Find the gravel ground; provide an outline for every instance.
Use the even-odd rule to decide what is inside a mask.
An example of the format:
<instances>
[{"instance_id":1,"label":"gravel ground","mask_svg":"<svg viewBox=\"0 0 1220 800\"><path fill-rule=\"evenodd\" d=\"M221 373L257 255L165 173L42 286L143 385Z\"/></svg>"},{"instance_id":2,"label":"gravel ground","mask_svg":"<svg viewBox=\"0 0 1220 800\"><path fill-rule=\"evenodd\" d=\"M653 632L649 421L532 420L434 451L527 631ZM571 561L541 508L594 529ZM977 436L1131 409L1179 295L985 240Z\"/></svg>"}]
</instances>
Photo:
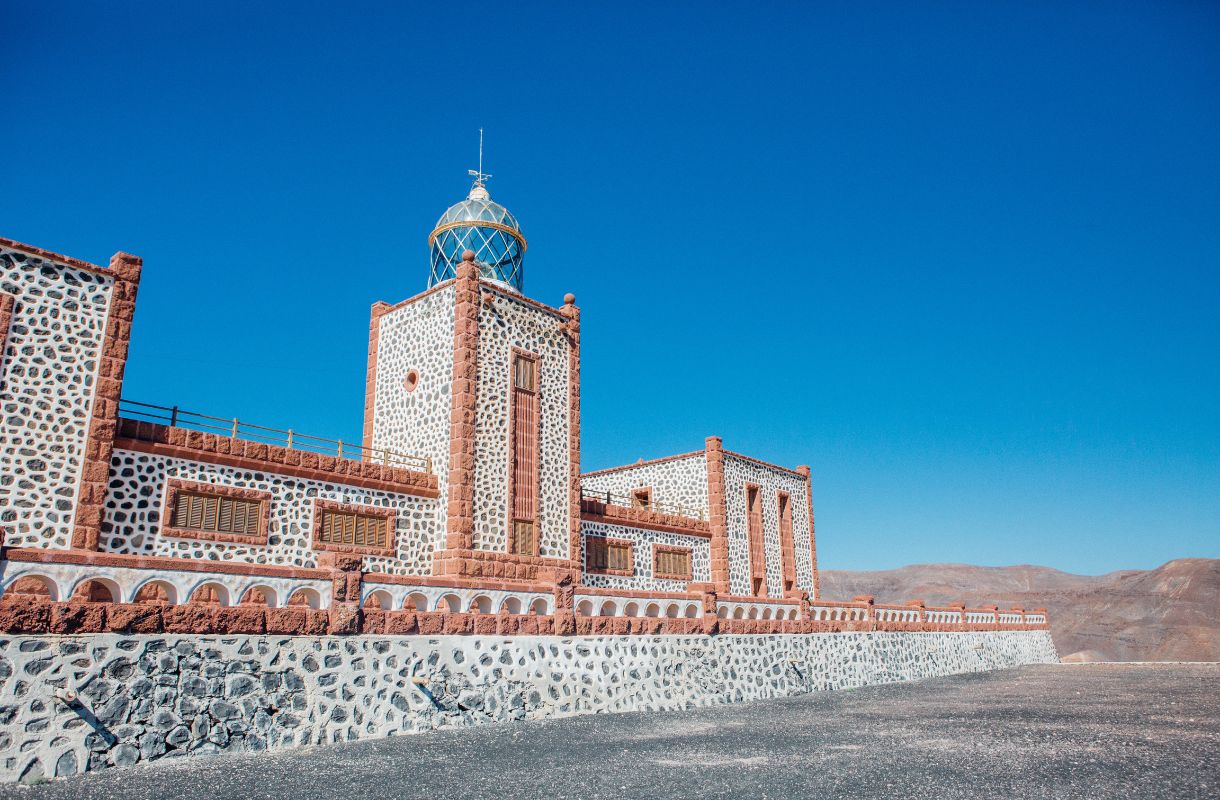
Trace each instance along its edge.
<instances>
[{"instance_id":1,"label":"gravel ground","mask_svg":"<svg viewBox=\"0 0 1220 800\"><path fill-rule=\"evenodd\" d=\"M729 798L1217 798L1220 792L1220 664L1102 664L1071 666L1040 666L675 713L633 713L489 726L278 753L166 762L68 779L36 787L0 787L0 798L69 798L73 800L317 798Z\"/></svg>"}]
</instances>

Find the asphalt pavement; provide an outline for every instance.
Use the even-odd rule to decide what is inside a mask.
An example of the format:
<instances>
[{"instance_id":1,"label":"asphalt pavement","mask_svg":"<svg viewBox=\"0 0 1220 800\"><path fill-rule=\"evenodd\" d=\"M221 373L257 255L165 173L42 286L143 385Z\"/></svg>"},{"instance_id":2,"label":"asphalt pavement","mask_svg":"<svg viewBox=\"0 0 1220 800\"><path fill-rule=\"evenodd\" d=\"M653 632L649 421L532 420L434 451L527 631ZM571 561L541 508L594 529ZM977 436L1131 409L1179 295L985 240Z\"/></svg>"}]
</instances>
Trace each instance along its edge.
<instances>
[{"instance_id":1,"label":"asphalt pavement","mask_svg":"<svg viewBox=\"0 0 1220 800\"><path fill-rule=\"evenodd\" d=\"M1039 666L674 713L634 713L496 725L267 754L182 759L56 781L39 787L0 787L0 798L95 800L211 800L272 798L367 800L465 798L784 798L1220 798L1220 664L1106 665Z\"/></svg>"}]
</instances>

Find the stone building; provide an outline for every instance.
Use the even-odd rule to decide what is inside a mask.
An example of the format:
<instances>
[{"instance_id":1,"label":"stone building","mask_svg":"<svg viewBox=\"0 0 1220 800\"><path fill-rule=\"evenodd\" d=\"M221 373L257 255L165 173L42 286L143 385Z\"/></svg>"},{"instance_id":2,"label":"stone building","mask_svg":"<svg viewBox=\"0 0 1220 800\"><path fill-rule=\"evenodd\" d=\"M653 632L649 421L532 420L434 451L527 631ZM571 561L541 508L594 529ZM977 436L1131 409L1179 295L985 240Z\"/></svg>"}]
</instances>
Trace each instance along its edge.
<instances>
[{"instance_id":1,"label":"stone building","mask_svg":"<svg viewBox=\"0 0 1220 800\"><path fill-rule=\"evenodd\" d=\"M323 633L384 632L601 633L811 630L864 624L918 627L1042 625L1046 616L1016 610L876 606L869 597L841 604L819 599L810 469L783 467L727 450L714 435L692 452L585 474L580 473L580 312L572 295L552 307L523 293L525 238L515 217L490 198L479 173L468 198L446 210L430 237L431 265L427 290L401 302L371 306L363 442L346 443L124 399L123 377L142 266L141 258L119 252L106 268L0 238L0 334L4 339L0 392L0 582L4 594L0 630L39 632L129 631Z\"/></svg>"}]
</instances>

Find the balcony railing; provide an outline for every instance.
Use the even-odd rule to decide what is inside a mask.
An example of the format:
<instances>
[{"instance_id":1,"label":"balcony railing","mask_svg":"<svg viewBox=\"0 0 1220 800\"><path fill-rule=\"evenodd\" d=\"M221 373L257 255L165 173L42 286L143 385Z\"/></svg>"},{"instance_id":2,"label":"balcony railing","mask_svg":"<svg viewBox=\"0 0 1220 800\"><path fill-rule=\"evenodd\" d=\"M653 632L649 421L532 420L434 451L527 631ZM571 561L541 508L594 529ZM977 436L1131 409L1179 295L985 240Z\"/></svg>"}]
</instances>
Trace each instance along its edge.
<instances>
[{"instance_id":1,"label":"balcony railing","mask_svg":"<svg viewBox=\"0 0 1220 800\"><path fill-rule=\"evenodd\" d=\"M646 501L633 495L618 494L608 491L598 491L582 489L581 495L582 501L591 501L616 506L651 511L661 514L668 514L702 520L706 520L706 512L705 508L700 508L650 499Z\"/></svg>"},{"instance_id":2,"label":"balcony railing","mask_svg":"<svg viewBox=\"0 0 1220 800\"><path fill-rule=\"evenodd\" d=\"M237 418L223 418L183 410L177 406L166 407L122 399L119 406L120 415L127 418L267 444L341 458L364 461L430 473L432 469L431 459L381 448L367 448L359 444L305 434L290 429L282 430L241 421Z\"/></svg>"}]
</instances>

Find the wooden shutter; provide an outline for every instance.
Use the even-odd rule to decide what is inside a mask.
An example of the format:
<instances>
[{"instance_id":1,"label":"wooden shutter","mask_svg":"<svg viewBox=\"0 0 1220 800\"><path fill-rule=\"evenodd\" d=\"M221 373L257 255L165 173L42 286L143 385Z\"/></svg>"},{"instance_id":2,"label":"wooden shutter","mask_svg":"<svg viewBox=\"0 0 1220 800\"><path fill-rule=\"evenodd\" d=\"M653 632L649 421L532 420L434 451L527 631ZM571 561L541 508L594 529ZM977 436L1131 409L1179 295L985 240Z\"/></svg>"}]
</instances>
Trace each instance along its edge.
<instances>
[{"instance_id":1,"label":"wooden shutter","mask_svg":"<svg viewBox=\"0 0 1220 800\"><path fill-rule=\"evenodd\" d=\"M212 495L202 492L189 492L181 491L176 496L171 518L171 526L180 529L204 532L250 535L257 534L262 501Z\"/></svg>"},{"instance_id":2,"label":"wooden shutter","mask_svg":"<svg viewBox=\"0 0 1220 800\"><path fill-rule=\"evenodd\" d=\"M606 567L611 570L622 571L627 571L632 569L631 558L631 550L630 545L619 542L607 543L607 550Z\"/></svg>"},{"instance_id":3,"label":"wooden shutter","mask_svg":"<svg viewBox=\"0 0 1220 800\"><path fill-rule=\"evenodd\" d=\"M795 551L793 535L792 516L790 496L786 493L780 492L777 496L777 507L781 538L781 559L783 575L784 589L790 590L795 588Z\"/></svg>"},{"instance_id":4,"label":"wooden shutter","mask_svg":"<svg viewBox=\"0 0 1220 800\"><path fill-rule=\"evenodd\" d=\"M365 547L389 548L389 525L386 516L337 511L323 509L322 513L321 532L319 540L324 543Z\"/></svg>"},{"instance_id":5,"label":"wooden shutter","mask_svg":"<svg viewBox=\"0 0 1220 800\"><path fill-rule=\"evenodd\" d=\"M605 570L608 566L608 543L606 539L599 537L586 537L586 565L588 570Z\"/></svg>"},{"instance_id":6,"label":"wooden shutter","mask_svg":"<svg viewBox=\"0 0 1220 800\"><path fill-rule=\"evenodd\" d=\"M765 551L765 545L763 535L763 522L759 487L754 485L747 485L747 533L749 545L751 574L753 585L753 593L759 596L765 589L766 574Z\"/></svg>"},{"instance_id":7,"label":"wooden shutter","mask_svg":"<svg viewBox=\"0 0 1220 800\"><path fill-rule=\"evenodd\" d=\"M512 426L511 457L511 493L512 553L532 556L538 554L537 525L539 486L539 448L540 424L537 356L516 352L512 356L511 422Z\"/></svg>"}]
</instances>

